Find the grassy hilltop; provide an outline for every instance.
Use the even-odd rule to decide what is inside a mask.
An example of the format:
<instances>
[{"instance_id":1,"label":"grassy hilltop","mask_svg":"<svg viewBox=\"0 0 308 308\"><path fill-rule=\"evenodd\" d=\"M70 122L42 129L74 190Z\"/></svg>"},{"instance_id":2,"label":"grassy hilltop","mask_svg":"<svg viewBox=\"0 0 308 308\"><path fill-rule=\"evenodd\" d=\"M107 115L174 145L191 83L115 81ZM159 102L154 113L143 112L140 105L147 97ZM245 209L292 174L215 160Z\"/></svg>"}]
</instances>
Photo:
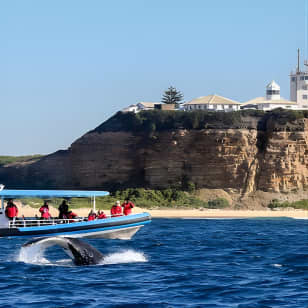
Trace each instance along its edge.
<instances>
[{"instance_id":1,"label":"grassy hilltop","mask_svg":"<svg viewBox=\"0 0 308 308\"><path fill-rule=\"evenodd\" d=\"M36 154L36 155L18 156L0 156L0 166L2 166L8 164L15 163L20 162L18 163L31 161L33 160L36 159L43 157L43 155Z\"/></svg>"},{"instance_id":2,"label":"grassy hilltop","mask_svg":"<svg viewBox=\"0 0 308 308\"><path fill-rule=\"evenodd\" d=\"M156 132L177 129L195 129L193 130L210 129L255 128L265 130L267 121L271 119L280 125L285 125L299 119L308 118L308 110L299 111L280 109L276 109L268 112L257 110L245 110L230 112L218 112L202 110L190 111L191 112L181 111L162 111L158 110L142 111L136 114L131 112L124 113L120 111L89 133L96 132L100 133L105 132L131 131L137 133L141 132L154 133ZM246 121L253 118L257 121ZM249 127L255 125L258 127Z\"/></svg>"}]
</instances>

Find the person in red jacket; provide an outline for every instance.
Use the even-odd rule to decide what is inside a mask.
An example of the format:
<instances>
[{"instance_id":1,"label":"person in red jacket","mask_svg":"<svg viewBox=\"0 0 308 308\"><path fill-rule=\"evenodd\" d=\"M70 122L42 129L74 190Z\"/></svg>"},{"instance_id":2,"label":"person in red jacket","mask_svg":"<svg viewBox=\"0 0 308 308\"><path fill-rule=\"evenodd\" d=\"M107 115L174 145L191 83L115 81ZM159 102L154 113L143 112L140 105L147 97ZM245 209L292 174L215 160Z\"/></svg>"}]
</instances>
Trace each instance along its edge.
<instances>
[{"instance_id":1,"label":"person in red jacket","mask_svg":"<svg viewBox=\"0 0 308 308\"><path fill-rule=\"evenodd\" d=\"M91 210L88 216L88 221L92 221L96 219L97 217L96 213L92 210Z\"/></svg>"},{"instance_id":2,"label":"person in red jacket","mask_svg":"<svg viewBox=\"0 0 308 308\"><path fill-rule=\"evenodd\" d=\"M51 217L50 213L49 212L49 206L47 201L44 201L44 205L39 209L39 211L41 214L41 219L50 219Z\"/></svg>"},{"instance_id":3,"label":"person in red jacket","mask_svg":"<svg viewBox=\"0 0 308 308\"><path fill-rule=\"evenodd\" d=\"M96 218L100 219L104 219L108 217L107 216L104 212L99 210L98 213L98 217Z\"/></svg>"},{"instance_id":4,"label":"person in red jacket","mask_svg":"<svg viewBox=\"0 0 308 308\"><path fill-rule=\"evenodd\" d=\"M78 218L78 215L75 213L71 211L68 211L66 215L67 216L62 218L66 218L70 220L69 221L70 223L76 221L74 220Z\"/></svg>"},{"instance_id":5,"label":"person in red jacket","mask_svg":"<svg viewBox=\"0 0 308 308\"><path fill-rule=\"evenodd\" d=\"M71 211L68 211L67 214L67 218L69 219L73 219L78 218L78 215L75 213Z\"/></svg>"},{"instance_id":6,"label":"person in red jacket","mask_svg":"<svg viewBox=\"0 0 308 308\"><path fill-rule=\"evenodd\" d=\"M124 215L128 215L132 213L132 209L134 206L134 204L127 198L122 205L123 209L123 211Z\"/></svg>"},{"instance_id":7,"label":"person in red jacket","mask_svg":"<svg viewBox=\"0 0 308 308\"><path fill-rule=\"evenodd\" d=\"M111 216L114 217L122 216L122 209L120 205L120 201L116 201L116 204L113 205L111 209Z\"/></svg>"},{"instance_id":8,"label":"person in red jacket","mask_svg":"<svg viewBox=\"0 0 308 308\"><path fill-rule=\"evenodd\" d=\"M10 199L7 203L7 205L5 211L6 216L11 220L12 220L16 217L18 216L18 209L16 205L14 204L12 199Z\"/></svg>"}]
</instances>

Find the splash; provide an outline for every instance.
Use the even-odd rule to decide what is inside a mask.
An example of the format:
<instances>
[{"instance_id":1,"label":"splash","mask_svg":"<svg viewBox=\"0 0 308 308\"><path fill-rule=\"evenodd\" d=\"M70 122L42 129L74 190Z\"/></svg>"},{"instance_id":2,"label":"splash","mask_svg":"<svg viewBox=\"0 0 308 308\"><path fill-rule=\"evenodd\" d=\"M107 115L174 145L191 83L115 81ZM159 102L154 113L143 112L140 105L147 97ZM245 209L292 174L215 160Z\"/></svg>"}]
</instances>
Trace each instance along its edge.
<instances>
[{"instance_id":1,"label":"splash","mask_svg":"<svg viewBox=\"0 0 308 308\"><path fill-rule=\"evenodd\" d=\"M129 263L146 262L148 261L146 257L142 252L138 252L133 250L127 250L123 251L106 255L102 263L101 264L103 265L112 264Z\"/></svg>"},{"instance_id":2,"label":"splash","mask_svg":"<svg viewBox=\"0 0 308 308\"><path fill-rule=\"evenodd\" d=\"M58 266L72 266L72 260L70 259L64 259L52 261L48 260L45 256L46 249L48 248L48 245L44 244L36 244L34 245L24 246L20 248L19 254L15 257L15 261L17 262L21 262L29 264L41 265Z\"/></svg>"},{"instance_id":3,"label":"splash","mask_svg":"<svg viewBox=\"0 0 308 308\"><path fill-rule=\"evenodd\" d=\"M45 256L46 246L44 245L37 244L33 245L22 247L21 248L18 255L15 259L15 261L30 264L41 265L64 266L73 266L71 259L65 259L61 260L53 261L48 260ZM105 256L103 261L99 265L117 264L130 263L147 262L148 261L146 257L142 252L138 252L133 250L125 250L118 252L109 254Z\"/></svg>"},{"instance_id":4,"label":"splash","mask_svg":"<svg viewBox=\"0 0 308 308\"><path fill-rule=\"evenodd\" d=\"M30 245L32 246L25 247L21 247L20 251L16 259L17 262L20 262L32 264L47 264L51 263L44 257L45 248L40 245Z\"/></svg>"}]
</instances>

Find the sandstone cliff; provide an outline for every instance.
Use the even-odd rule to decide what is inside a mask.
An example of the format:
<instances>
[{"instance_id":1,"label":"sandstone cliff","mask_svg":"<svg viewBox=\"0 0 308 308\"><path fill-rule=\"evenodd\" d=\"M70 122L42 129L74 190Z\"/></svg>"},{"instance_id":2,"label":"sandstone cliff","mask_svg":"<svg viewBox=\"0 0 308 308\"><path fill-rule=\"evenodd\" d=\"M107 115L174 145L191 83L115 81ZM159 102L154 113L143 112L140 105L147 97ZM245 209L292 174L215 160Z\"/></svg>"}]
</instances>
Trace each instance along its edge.
<instances>
[{"instance_id":1,"label":"sandstone cliff","mask_svg":"<svg viewBox=\"0 0 308 308\"><path fill-rule=\"evenodd\" d=\"M308 119L303 117L282 123L270 114L252 116L243 114L240 121L233 122L229 125L207 121L205 128L189 129L178 127L170 129L148 130L151 125L146 121L145 131L138 129L128 131L119 125L112 130L102 126L86 134L74 142L68 150L57 152L36 161L25 164L6 165L0 168L0 181L11 187L70 188L91 188L108 189L139 186L153 188L163 188L182 185L188 181L192 182L199 188L222 189L229 192L239 194L243 197L254 191L285 192L308 189Z\"/></svg>"}]
</instances>

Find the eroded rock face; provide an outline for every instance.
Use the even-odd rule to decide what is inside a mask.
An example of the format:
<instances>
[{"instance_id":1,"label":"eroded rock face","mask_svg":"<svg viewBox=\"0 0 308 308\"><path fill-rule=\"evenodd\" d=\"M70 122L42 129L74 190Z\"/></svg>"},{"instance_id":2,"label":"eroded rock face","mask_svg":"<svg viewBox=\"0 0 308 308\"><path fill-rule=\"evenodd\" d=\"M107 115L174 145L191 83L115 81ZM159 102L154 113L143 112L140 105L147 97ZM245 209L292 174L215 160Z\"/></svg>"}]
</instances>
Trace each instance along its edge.
<instances>
[{"instance_id":1,"label":"eroded rock face","mask_svg":"<svg viewBox=\"0 0 308 308\"><path fill-rule=\"evenodd\" d=\"M283 192L306 189L308 185L308 119L301 119L290 125L279 125L273 121L269 121L264 129L250 128L224 129L184 130L161 131L149 136L143 133L119 132L102 132L92 131L74 142L69 150L57 152L38 161L22 165L7 166L0 168L0 182L15 186L29 188L37 187L44 188L108 189L123 187L134 187L163 188L180 185L184 182L191 181L199 188L223 189L228 191L245 195L256 190Z\"/></svg>"},{"instance_id":2,"label":"eroded rock face","mask_svg":"<svg viewBox=\"0 0 308 308\"><path fill-rule=\"evenodd\" d=\"M306 118L298 121L298 127L282 127L274 123L269 123L267 133L267 137L266 148L263 154L259 159L261 168L257 186L259 190L278 192L294 191L300 189L306 189L308 186L308 122Z\"/></svg>"},{"instance_id":3,"label":"eroded rock face","mask_svg":"<svg viewBox=\"0 0 308 308\"><path fill-rule=\"evenodd\" d=\"M72 144L71 150L73 173L73 178L76 183L82 186L94 187L98 184L104 186L111 182L131 186L146 183L146 187L163 188L181 184L183 179L191 181L199 187L226 187L236 189L242 189L245 184L248 170L258 151L256 144L257 130L238 130L213 130L191 131L183 130L162 132L150 138L121 132L105 133L100 134L92 133L83 137Z\"/></svg>"},{"instance_id":4,"label":"eroded rock face","mask_svg":"<svg viewBox=\"0 0 308 308\"><path fill-rule=\"evenodd\" d=\"M155 188L163 188L181 184L183 180L194 182L197 187L216 188L221 188L244 194L259 190L280 192L306 188L308 177L308 143L307 118L292 127L280 126L269 121L266 131L259 131L255 129L237 129L221 130L217 129L197 130L181 130L160 132L150 138L140 135L122 132L99 133L90 133L73 143L71 149L73 173L73 182L83 187L104 187L110 183L126 185L130 187L139 185Z\"/></svg>"},{"instance_id":5,"label":"eroded rock face","mask_svg":"<svg viewBox=\"0 0 308 308\"><path fill-rule=\"evenodd\" d=\"M142 172L143 165L140 165L140 158L138 154L140 150L141 137L135 136L130 133L120 132L109 132L100 134L95 132L87 134L73 143L70 150L71 154L72 172L72 180L73 186L86 188L103 187L112 187L116 184L125 184L133 186L140 180L140 172Z\"/></svg>"}]
</instances>

